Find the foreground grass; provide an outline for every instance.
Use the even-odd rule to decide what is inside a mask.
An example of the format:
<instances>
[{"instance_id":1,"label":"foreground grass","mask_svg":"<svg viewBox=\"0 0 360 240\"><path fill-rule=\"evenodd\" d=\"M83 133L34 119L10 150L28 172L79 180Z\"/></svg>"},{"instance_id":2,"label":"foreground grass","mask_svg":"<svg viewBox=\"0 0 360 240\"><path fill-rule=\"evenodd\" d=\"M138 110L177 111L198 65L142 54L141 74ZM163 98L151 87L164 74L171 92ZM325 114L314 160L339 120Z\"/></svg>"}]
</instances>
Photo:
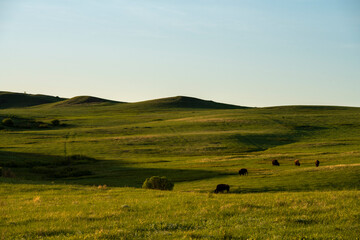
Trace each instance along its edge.
<instances>
[{"instance_id":1,"label":"foreground grass","mask_svg":"<svg viewBox=\"0 0 360 240\"><path fill-rule=\"evenodd\" d=\"M234 194L218 194L191 192L173 192L127 188L103 188L86 186L44 185L21 183L0 183L0 193L2 197L0 201L0 239L144 239L285 239L358 239L360 228L360 211L359 204L360 192L356 190L348 191L300 192Z\"/></svg>"}]
</instances>

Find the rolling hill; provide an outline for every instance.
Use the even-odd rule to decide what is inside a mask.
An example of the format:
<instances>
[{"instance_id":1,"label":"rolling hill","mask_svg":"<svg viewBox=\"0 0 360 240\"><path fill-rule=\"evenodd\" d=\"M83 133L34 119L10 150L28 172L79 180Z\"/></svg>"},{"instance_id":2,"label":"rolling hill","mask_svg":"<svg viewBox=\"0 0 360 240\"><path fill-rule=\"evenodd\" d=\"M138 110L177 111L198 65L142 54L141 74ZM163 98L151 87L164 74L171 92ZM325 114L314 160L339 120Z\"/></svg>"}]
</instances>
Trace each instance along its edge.
<instances>
[{"instance_id":1,"label":"rolling hill","mask_svg":"<svg viewBox=\"0 0 360 240\"><path fill-rule=\"evenodd\" d=\"M86 106L100 104L112 104L121 103L122 106L129 109L178 109L182 108L187 109L242 109L247 107L216 102L209 100L205 100L197 98L184 96L180 96L156 99L132 103L121 102L90 96L77 96L69 99L37 94L35 95L31 94L8 92L0 92L0 109L13 108L19 108L43 105L44 104L49 104L53 107Z\"/></svg>"},{"instance_id":2,"label":"rolling hill","mask_svg":"<svg viewBox=\"0 0 360 240\"><path fill-rule=\"evenodd\" d=\"M43 104L59 102L65 100L64 98L61 98L53 96L37 94L16 93L12 92L0 91L0 109L13 108L20 108L34 106Z\"/></svg>"},{"instance_id":3,"label":"rolling hill","mask_svg":"<svg viewBox=\"0 0 360 240\"><path fill-rule=\"evenodd\" d=\"M228 104L220 103L209 100L205 100L197 98L184 96L175 96L177 97L162 98L158 99L139 102L136 103L132 103L132 107L136 107L157 108L184 108L205 109L238 109L247 108L245 107Z\"/></svg>"},{"instance_id":4,"label":"rolling hill","mask_svg":"<svg viewBox=\"0 0 360 240\"><path fill-rule=\"evenodd\" d=\"M78 105L76 106L83 105L93 104L112 103L121 103L116 101L99 98L91 96L77 96L57 103L52 106L71 106Z\"/></svg>"}]
</instances>

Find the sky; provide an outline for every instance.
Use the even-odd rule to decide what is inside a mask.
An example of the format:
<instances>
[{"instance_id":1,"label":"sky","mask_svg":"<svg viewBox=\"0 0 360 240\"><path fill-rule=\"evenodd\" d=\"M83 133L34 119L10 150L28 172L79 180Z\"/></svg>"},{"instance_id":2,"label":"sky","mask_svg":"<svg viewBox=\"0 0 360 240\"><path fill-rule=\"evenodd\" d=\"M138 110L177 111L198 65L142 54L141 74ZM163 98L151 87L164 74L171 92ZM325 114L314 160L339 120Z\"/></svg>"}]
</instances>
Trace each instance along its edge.
<instances>
[{"instance_id":1,"label":"sky","mask_svg":"<svg viewBox=\"0 0 360 240\"><path fill-rule=\"evenodd\" d=\"M126 102L134 102L173 96L189 96L226 103L256 107L286 105L325 105L360 106L360 1L354 0L126 0L0 0L0 90L69 97L88 95Z\"/></svg>"}]
</instances>

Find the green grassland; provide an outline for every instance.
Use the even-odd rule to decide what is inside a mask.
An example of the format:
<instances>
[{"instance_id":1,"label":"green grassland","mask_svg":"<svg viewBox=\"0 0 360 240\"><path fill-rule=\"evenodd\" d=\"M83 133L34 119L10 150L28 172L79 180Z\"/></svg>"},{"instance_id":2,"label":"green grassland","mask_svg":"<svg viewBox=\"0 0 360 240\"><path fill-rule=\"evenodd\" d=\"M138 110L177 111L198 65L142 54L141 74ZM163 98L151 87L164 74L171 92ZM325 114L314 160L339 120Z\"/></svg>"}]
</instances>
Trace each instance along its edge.
<instances>
[{"instance_id":1,"label":"green grassland","mask_svg":"<svg viewBox=\"0 0 360 240\"><path fill-rule=\"evenodd\" d=\"M340 239L358 239L360 214L358 203L360 195L358 191L281 192L273 193L215 194L192 192L144 190L135 188L103 188L72 185L43 185L19 183L15 184L3 183L0 193L5 197L0 200L3 222L1 227L3 239L159 239Z\"/></svg>"},{"instance_id":2,"label":"green grassland","mask_svg":"<svg viewBox=\"0 0 360 240\"><path fill-rule=\"evenodd\" d=\"M356 239L360 230L359 186L360 182L360 108L313 106L290 106L266 108L247 108L190 98L179 97L135 103L120 103L83 97L24 108L8 108L0 110L0 120L11 117L15 126L0 126L0 167L12 170L16 178L0 178L0 235L2 239L144 239L250 239L299 239L303 238L328 239ZM176 184L172 192L140 189L144 180L152 176L166 176ZM230 194L212 194L218 183L230 184ZM249 176L238 176L239 168L248 168ZM61 124L57 127L51 124L52 119L59 119ZM271 166L272 159L278 159L280 166ZM293 165L296 159L300 160L301 167ZM320 167L315 167L315 160L320 160ZM104 184L108 187L97 187Z\"/></svg>"}]
</instances>

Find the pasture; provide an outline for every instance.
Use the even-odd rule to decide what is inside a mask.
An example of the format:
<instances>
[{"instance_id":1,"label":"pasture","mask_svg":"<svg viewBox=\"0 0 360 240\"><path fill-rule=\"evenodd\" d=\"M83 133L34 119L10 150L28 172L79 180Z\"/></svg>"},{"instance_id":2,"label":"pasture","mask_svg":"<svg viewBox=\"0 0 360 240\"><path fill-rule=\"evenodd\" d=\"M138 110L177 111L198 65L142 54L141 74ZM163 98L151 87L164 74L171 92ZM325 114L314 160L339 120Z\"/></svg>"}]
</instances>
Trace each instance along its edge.
<instances>
[{"instance_id":1,"label":"pasture","mask_svg":"<svg viewBox=\"0 0 360 240\"><path fill-rule=\"evenodd\" d=\"M0 109L0 119L13 118L14 126L2 126L0 132L0 167L12 170L16 178L0 178L1 239L145 239L314 239L356 239L360 230L359 188L360 184L360 108L305 106L295 106L264 108L188 108L175 99L164 107L164 103L155 101L131 104L107 102L98 104L70 105L53 103L26 108ZM165 176L176 184L173 191L143 190L141 186L145 179L152 176ZM230 193L213 194L218 183L230 184ZM239 176L238 171L242 168L248 169L248 175ZM60 119L60 126L50 125L53 119ZM280 166L271 166L274 159L279 160ZM302 166L295 166L294 160L299 160ZM320 160L320 167L315 167L315 160Z\"/></svg>"}]
</instances>

